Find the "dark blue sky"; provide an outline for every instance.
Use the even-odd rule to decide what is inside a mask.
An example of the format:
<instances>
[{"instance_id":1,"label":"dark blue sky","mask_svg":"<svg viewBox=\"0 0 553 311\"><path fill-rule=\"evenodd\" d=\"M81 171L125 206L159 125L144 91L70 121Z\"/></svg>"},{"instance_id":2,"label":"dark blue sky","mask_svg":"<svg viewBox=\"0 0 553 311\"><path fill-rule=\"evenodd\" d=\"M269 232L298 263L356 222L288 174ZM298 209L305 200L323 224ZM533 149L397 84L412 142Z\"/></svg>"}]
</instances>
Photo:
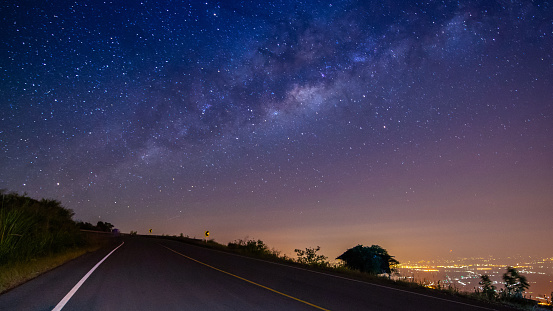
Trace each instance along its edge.
<instances>
[{"instance_id":1,"label":"dark blue sky","mask_svg":"<svg viewBox=\"0 0 553 311\"><path fill-rule=\"evenodd\" d=\"M505 2L479 1L408 3L355 1L321 2L312 1L214 2L148 1L129 3L92 1L85 3L7 1L0 5L1 38L0 77L0 188L59 200L85 221L107 220L123 230L199 236L208 229L220 243L247 237L258 238L288 253L294 248L321 245L323 253L333 256L357 244L380 244L401 260L455 254L462 256L512 253L512 244L521 244L520 253L548 253L535 243L553 238L549 229L553 211L553 9L549 3L525 1Z\"/></svg>"}]
</instances>

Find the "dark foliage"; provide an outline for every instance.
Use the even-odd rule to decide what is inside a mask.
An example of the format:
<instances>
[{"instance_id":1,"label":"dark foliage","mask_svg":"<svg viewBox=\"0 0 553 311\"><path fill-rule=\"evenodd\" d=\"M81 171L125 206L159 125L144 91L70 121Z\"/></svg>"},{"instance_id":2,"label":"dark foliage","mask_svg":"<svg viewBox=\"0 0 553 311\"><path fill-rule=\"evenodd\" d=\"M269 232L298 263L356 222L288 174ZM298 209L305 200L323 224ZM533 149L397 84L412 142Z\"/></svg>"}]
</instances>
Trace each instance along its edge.
<instances>
[{"instance_id":1,"label":"dark foliage","mask_svg":"<svg viewBox=\"0 0 553 311\"><path fill-rule=\"evenodd\" d=\"M392 257L394 256L389 255L387 251L378 245L373 245L370 247L365 247L361 245L358 245L350 249L349 249L337 258L338 259L343 260L348 268L371 274L381 274L386 273L391 274L393 267L400 263Z\"/></svg>"},{"instance_id":2,"label":"dark foliage","mask_svg":"<svg viewBox=\"0 0 553 311\"><path fill-rule=\"evenodd\" d=\"M305 251L300 249L295 249L297 256L298 257L296 261L303 264L310 264L308 265L327 267L329 264L326 256L317 254L317 253L320 249L319 245L315 248L306 248Z\"/></svg>"},{"instance_id":3,"label":"dark foliage","mask_svg":"<svg viewBox=\"0 0 553 311\"><path fill-rule=\"evenodd\" d=\"M15 193L10 193L0 190L1 201L0 210L0 265L12 261L23 261L36 257L59 252L83 244L84 240L72 218L74 214L71 210L64 208L59 201L46 199L36 200L26 196Z\"/></svg>"},{"instance_id":4,"label":"dark foliage","mask_svg":"<svg viewBox=\"0 0 553 311\"><path fill-rule=\"evenodd\" d=\"M258 241L252 240L245 241L243 240L239 240L237 241L228 243L228 248L240 250L251 254L256 254L260 255L264 254L269 253L269 250L267 245L261 240L256 240Z\"/></svg>"},{"instance_id":5,"label":"dark foliage","mask_svg":"<svg viewBox=\"0 0 553 311\"><path fill-rule=\"evenodd\" d=\"M522 299L524 291L529 288L529 284L525 276L521 275L515 268L511 267L507 267L507 271L504 273L502 277L504 281L505 286L505 290L501 294L506 298Z\"/></svg>"},{"instance_id":6,"label":"dark foliage","mask_svg":"<svg viewBox=\"0 0 553 311\"><path fill-rule=\"evenodd\" d=\"M114 227L111 223L107 222L98 221L96 226L92 225L91 223L87 222L78 221L77 224L78 227L83 230L99 231L106 232L111 232Z\"/></svg>"},{"instance_id":7,"label":"dark foliage","mask_svg":"<svg viewBox=\"0 0 553 311\"><path fill-rule=\"evenodd\" d=\"M481 275L481 280L478 284L482 285L482 294L484 294L488 299L492 300L496 298L496 288L491 280L488 275Z\"/></svg>"}]
</instances>

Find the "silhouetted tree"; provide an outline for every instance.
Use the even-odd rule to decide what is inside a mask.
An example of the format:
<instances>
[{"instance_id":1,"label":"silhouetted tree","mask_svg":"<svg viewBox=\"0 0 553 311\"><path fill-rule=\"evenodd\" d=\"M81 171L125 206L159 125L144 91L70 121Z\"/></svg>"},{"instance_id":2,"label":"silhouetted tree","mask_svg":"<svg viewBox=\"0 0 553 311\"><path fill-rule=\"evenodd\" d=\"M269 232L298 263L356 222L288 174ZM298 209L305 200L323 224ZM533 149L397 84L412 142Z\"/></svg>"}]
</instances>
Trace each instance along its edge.
<instances>
[{"instance_id":1,"label":"silhouetted tree","mask_svg":"<svg viewBox=\"0 0 553 311\"><path fill-rule=\"evenodd\" d=\"M525 276L519 274L515 268L509 266L507 268L507 272L503 274L503 278L505 286L505 294L509 297L519 298L523 298L523 292L530 287Z\"/></svg>"},{"instance_id":2,"label":"silhouetted tree","mask_svg":"<svg viewBox=\"0 0 553 311\"><path fill-rule=\"evenodd\" d=\"M115 226L108 222L106 222L98 221L96 227L97 230L100 231L107 232L111 232L112 228Z\"/></svg>"},{"instance_id":3,"label":"silhouetted tree","mask_svg":"<svg viewBox=\"0 0 553 311\"><path fill-rule=\"evenodd\" d=\"M496 288L492 283L488 275L481 275L481 280L479 283L483 288L483 294L490 300L495 298L496 296Z\"/></svg>"},{"instance_id":4,"label":"silhouetted tree","mask_svg":"<svg viewBox=\"0 0 553 311\"><path fill-rule=\"evenodd\" d=\"M370 247L365 247L361 245L358 245L350 249L349 249L337 258L344 261L346 266L352 269L371 274L381 274L386 273L390 274L394 270L394 266L400 263L390 255L388 253L385 249L377 245L373 245Z\"/></svg>"},{"instance_id":5,"label":"silhouetted tree","mask_svg":"<svg viewBox=\"0 0 553 311\"><path fill-rule=\"evenodd\" d=\"M96 226L92 225L91 223L87 222L78 221L77 224L78 228L84 230L95 230L97 229Z\"/></svg>"},{"instance_id":6,"label":"silhouetted tree","mask_svg":"<svg viewBox=\"0 0 553 311\"><path fill-rule=\"evenodd\" d=\"M315 248L306 248L305 251L300 249L295 249L297 256L298 257L297 262L305 264L313 265L318 266L328 266L327 257L323 255L318 255L317 253L320 249L319 245Z\"/></svg>"}]
</instances>

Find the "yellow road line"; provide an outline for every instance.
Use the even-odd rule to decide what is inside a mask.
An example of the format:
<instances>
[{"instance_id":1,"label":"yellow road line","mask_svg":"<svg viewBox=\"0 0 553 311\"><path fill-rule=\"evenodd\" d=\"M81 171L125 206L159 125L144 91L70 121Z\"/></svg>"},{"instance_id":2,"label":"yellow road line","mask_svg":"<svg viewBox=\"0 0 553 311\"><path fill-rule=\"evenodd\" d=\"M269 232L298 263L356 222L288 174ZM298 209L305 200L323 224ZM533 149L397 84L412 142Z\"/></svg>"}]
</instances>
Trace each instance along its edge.
<instances>
[{"instance_id":1,"label":"yellow road line","mask_svg":"<svg viewBox=\"0 0 553 311\"><path fill-rule=\"evenodd\" d=\"M188 259L218 271L234 277L252 284L268 290L281 295L303 303L318 309L320 310L331 311L329 310L316 305L300 299L286 294L273 289L263 285L257 283L236 275L220 269L207 264L185 255L163 245L162 246L171 251Z\"/></svg>"}]
</instances>

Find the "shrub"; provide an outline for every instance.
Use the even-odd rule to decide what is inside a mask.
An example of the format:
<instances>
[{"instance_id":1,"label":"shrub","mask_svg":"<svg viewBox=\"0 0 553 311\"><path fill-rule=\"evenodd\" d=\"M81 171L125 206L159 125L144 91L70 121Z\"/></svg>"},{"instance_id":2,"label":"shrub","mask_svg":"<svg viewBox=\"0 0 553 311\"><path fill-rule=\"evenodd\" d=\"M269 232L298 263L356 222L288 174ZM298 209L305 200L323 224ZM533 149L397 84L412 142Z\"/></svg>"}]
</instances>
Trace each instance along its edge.
<instances>
[{"instance_id":1,"label":"shrub","mask_svg":"<svg viewBox=\"0 0 553 311\"><path fill-rule=\"evenodd\" d=\"M317 253L320 249L319 245L315 248L306 248L305 251L300 249L295 249L298 258L297 261L299 263L311 265L316 266L321 266L325 267L329 266L329 264L327 260L327 257L323 255L318 255Z\"/></svg>"},{"instance_id":2,"label":"shrub","mask_svg":"<svg viewBox=\"0 0 553 311\"><path fill-rule=\"evenodd\" d=\"M267 245L261 240L251 240L245 241L240 239L240 240L228 243L228 248L240 250L251 254L263 255L264 254L269 254L270 252Z\"/></svg>"}]
</instances>

